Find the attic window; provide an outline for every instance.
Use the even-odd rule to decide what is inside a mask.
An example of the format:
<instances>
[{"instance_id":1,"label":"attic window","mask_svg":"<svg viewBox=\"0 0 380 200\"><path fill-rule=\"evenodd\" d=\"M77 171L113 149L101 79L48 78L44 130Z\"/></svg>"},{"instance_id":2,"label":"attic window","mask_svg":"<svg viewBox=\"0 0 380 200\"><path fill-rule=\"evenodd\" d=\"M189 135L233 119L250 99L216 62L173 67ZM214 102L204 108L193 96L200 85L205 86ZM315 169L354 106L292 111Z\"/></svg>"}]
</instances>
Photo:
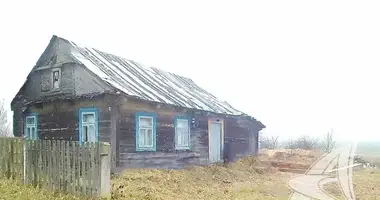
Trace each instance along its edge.
<instances>
[{"instance_id":1,"label":"attic window","mask_svg":"<svg viewBox=\"0 0 380 200\"><path fill-rule=\"evenodd\" d=\"M60 87L61 71L60 69L53 69L52 72L52 83L53 89L59 89Z\"/></svg>"}]
</instances>

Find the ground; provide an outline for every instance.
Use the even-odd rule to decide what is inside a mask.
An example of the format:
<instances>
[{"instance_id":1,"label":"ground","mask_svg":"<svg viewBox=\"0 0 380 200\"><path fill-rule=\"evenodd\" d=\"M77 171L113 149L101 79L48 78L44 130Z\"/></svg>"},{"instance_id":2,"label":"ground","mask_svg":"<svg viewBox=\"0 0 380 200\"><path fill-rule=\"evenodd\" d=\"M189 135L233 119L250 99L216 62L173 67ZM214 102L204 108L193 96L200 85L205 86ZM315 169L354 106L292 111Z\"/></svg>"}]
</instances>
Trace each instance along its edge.
<instances>
[{"instance_id":1,"label":"ground","mask_svg":"<svg viewBox=\"0 0 380 200\"><path fill-rule=\"evenodd\" d=\"M267 150L263 150L261 155L242 159L235 163L227 165L217 165L202 167L193 167L183 170L152 170L144 169L126 170L123 174L112 179L112 199L147 199L151 200L192 199L216 199L220 200L227 199L288 199L291 191L286 184L289 178L307 168L322 154L317 152L298 150L279 150L273 151ZM49 199L54 200L59 199L68 200L80 198L67 195L54 194L50 192L21 185L8 180L1 179L0 184L0 199ZM357 199L376 199L380 197L380 170L360 169L354 173L353 177L354 187ZM324 188L328 193L342 200L339 188L336 184L327 184Z\"/></svg>"}]
</instances>

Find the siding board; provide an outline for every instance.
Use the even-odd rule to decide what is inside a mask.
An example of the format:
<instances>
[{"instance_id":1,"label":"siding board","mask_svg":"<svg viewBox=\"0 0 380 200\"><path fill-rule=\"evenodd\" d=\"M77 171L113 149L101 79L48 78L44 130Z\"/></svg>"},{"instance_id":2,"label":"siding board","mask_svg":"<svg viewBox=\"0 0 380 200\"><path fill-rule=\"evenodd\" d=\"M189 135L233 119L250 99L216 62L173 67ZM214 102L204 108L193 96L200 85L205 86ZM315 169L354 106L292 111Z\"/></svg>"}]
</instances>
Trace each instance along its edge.
<instances>
[{"instance_id":1,"label":"siding board","mask_svg":"<svg viewBox=\"0 0 380 200\"><path fill-rule=\"evenodd\" d=\"M113 160L113 168L117 169L134 168L182 168L191 165L201 165L208 164L209 141L208 136L208 120L211 118L220 118L224 120L224 146L228 146L228 151L223 154L229 154L228 161L232 161L243 156L257 153L257 136L259 128L252 121L240 117L219 115L202 112L197 112L190 109L175 108L168 106L163 106L156 104L129 98L122 96L103 95L90 99L85 98L70 100L61 100L48 103L36 104L32 104L26 107L25 113L30 112L34 112L38 113L38 123L39 137L43 139L78 140L78 121L77 110L80 108L86 108L93 107L98 108L99 141L110 142L115 156ZM157 135L156 152L136 152L136 129L135 114L138 112L152 112L156 114L156 131ZM196 120L190 126L190 150L175 150L175 137L174 120L175 116L188 116ZM23 121L22 104L14 103L15 119L15 131L19 131L21 137L23 130Z\"/></svg>"}]
</instances>

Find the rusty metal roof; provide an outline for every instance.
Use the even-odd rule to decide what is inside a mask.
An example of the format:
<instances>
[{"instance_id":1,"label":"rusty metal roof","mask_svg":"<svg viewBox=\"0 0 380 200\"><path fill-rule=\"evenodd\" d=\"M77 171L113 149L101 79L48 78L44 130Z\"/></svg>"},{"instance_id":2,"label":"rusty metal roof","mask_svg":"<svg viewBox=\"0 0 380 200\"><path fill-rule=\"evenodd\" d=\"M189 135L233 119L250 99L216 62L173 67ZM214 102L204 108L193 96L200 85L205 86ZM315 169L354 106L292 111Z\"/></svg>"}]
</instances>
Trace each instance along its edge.
<instances>
[{"instance_id":1,"label":"rusty metal roof","mask_svg":"<svg viewBox=\"0 0 380 200\"><path fill-rule=\"evenodd\" d=\"M134 61L100 51L94 48L78 45L74 42L70 42L72 47L71 54L75 60L82 64L102 79L117 89L129 95L137 97L145 100L169 104L177 106L202 110L219 113L234 115L245 115L244 113L234 108L225 101L220 100L205 90L200 87L190 79L152 67L148 67Z\"/></svg>"}]
</instances>

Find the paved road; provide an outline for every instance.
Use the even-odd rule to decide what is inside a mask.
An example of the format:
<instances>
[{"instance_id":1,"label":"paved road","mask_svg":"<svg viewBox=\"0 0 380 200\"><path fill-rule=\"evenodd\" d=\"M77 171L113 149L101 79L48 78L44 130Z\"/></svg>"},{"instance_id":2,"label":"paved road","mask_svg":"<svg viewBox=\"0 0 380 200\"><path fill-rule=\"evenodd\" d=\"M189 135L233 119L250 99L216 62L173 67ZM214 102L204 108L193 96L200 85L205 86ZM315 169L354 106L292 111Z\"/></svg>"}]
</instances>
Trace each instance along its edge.
<instances>
[{"instance_id":1,"label":"paved road","mask_svg":"<svg viewBox=\"0 0 380 200\"><path fill-rule=\"evenodd\" d=\"M356 165L353 161L356 150L357 143L353 143L353 145L343 148L337 149L323 156L312 165L312 166L305 174L292 177L288 182L288 186L294 191L289 200L314 199L329 200L334 200L334 198L326 193L323 189L323 185L332 182L338 182L340 186L345 197L351 199L355 199L352 182L352 168ZM334 172L338 175L339 179L330 177L329 173ZM337 169L334 167L338 167Z\"/></svg>"},{"instance_id":2,"label":"paved road","mask_svg":"<svg viewBox=\"0 0 380 200\"><path fill-rule=\"evenodd\" d=\"M324 184L337 181L337 179L335 178L330 178L329 176L325 175L301 175L294 177L287 182L289 186L294 192L290 198L292 200L308 200L313 198L316 199L330 200L334 200L335 199L328 195L322 190Z\"/></svg>"}]
</instances>

